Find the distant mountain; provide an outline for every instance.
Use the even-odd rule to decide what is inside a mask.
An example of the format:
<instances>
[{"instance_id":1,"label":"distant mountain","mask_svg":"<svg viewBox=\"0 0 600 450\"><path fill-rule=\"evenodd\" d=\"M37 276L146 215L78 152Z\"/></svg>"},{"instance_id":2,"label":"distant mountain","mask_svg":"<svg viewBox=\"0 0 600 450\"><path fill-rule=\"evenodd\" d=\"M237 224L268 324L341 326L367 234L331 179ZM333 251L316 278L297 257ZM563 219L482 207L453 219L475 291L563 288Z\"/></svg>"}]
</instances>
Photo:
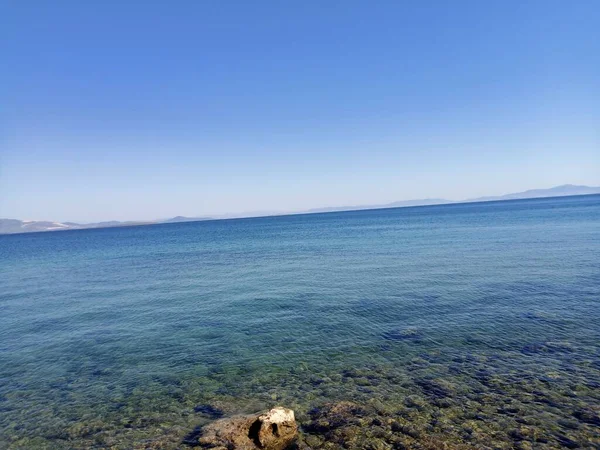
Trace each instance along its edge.
<instances>
[{"instance_id":1,"label":"distant mountain","mask_svg":"<svg viewBox=\"0 0 600 450\"><path fill-rule=\"evenodd\" d=\"M229 214L216 217L191 217L177 216L169 219L143 222L129 221L125 222L117 221L109 221L94 223L82 224L71 222L62 222L4 219L0 219L0 234L9 234L30 232L68 230L143 225L166 223L177 223L219 219L298 214L298 212L257 211L252 213L234 214ZM452 201L438 198L400 201L385 204L329 207L311 209L299 213L317 213L343 211L390 208L472 202L495 201L579 195L600 194L600 187L579 186L567 184L547 189L538 189L498 196L479 197L460 201Z\"/></svg>"},{"instance_id":2,"label":"distant mountain","mask_svg":"<svg viewBox=\"0 0 600 450\"><path fill-rule=\"evenodd\" d=\"M424 199L416 200L398 201L383 205L384 208L400 207L421 206L441 204L452 203L454 202L450 200L433 198L434 199Z\"/></svg>"},{"instance_id":3,"label":"distant mountain","mask_svg":"<svg viewBox=\"0 0 600 450\"><path fill-rule=\"evenodd\" d=\"M12 219L0 219L0 234L6 234L41 231L49 231L71 229L77 229L73 225L56 222L42 221L34 221L28 220L24 221Z\"/></svg>"},{"instance_id":4,"label":"distant mountain","mask_svg":"<svg viewBox=\"0 0 600 450\"><path fill-rule=\"evenodd\" d=\"M130 221L126 222L114 221L110 221L94 223L82 224L71 222L58 222L25 220L25 221L10 219L0 219L0 234L8 234L45 231L71 230L97 228L119 227L126 226L145 225L157 222L138 222Z\"/></svg>"},{"instance_id":5,"label":"distant mountain","mask_svg":"<svg viewBox=\"0 0 600 450\"><path fill-rule=\"evenodd\" d=\"M191 222L207 220L211 220L211 218L209 217L191 217L177 216L175 217L157 222L158 223L172 223Z\"/></svg>"},{"instance_id":6,"label":"distant mountain","mask_svg":"<svg viewBox=\"0 0 600 450\"><path fill-rule=\"evenodd\" d=\"M600 187L579 186L567 184L546 189L539 189L531 190L499 196L489 196L456 201L436 198L432 199L425 199L400 201L384 204L354 206L338 207L328 207L311 209L304 212L311 213L345 211L357 210L390 208L416 206L437 205L455 203L494 201L523 199L579 195L600 194Z\"/></svg>"},{"instance_id":7,"label":"distant mountain","mask_svg":"<svg viewBox=\"0 0 600 450\"><path fill-rule=\"evenodd\" d=\"M517 193L508 194L500 196L488 196L465 200L465 202L474 202L491 201L508 200L533 198L554 197L580 195L600 194L600 187L593 187L577 185L566 184L564 185L558 186L546 189L539 189L529 190Z\"/></svg>"},{"instance_id":8,"label":"distant mountain","mask_svg":"<svg viewBox=\"0 0 600 450\"><path fill-rule=\"evenodd\" d=\"M266 210L258 210L254 211L247 211L236 213L230 213L224 214L214 217L214 219L227 219L246 218L250 218L263 217L285 215L296 214L299 212L288 211Z\"/></svg>"},{"instance_id":9,"label":"distant mountain","mask_svg":"<svg viewBox=\"0 0 600 450\"><path fill-rule=\"evenodd\" d=\"M189 217L178 216L166 220L146 221L107 221L83 224L72 222L61 222L39 221L27 220L5 219L0 219L0 234L8 234L45 231L70 230L132 226L168 223L190 222L212 219L208 217L199 217L195 218Z\"/></svg>"}]
</instances>

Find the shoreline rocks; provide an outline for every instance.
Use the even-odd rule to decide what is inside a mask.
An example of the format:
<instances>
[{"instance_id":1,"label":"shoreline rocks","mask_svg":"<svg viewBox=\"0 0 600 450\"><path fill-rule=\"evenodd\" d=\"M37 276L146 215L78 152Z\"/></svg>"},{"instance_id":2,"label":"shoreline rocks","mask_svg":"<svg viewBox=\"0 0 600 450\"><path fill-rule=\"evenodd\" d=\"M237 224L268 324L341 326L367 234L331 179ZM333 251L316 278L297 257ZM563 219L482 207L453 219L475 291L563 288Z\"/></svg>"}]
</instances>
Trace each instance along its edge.
<instances>
[{"instance_id":1,"label":"shoreline rocks","mask_svg":"<svg viewBox=\"0 0 600 450\"><path fill-rule=\"evenodd\" d=\"M298 428L293 410L280 407L276 407L263 413L235 416L214 421L201 429L198 440L198 445L202 448L210 448L216 450L283 450L287 448L298 438Z\"/></svg>"}]
</instances>

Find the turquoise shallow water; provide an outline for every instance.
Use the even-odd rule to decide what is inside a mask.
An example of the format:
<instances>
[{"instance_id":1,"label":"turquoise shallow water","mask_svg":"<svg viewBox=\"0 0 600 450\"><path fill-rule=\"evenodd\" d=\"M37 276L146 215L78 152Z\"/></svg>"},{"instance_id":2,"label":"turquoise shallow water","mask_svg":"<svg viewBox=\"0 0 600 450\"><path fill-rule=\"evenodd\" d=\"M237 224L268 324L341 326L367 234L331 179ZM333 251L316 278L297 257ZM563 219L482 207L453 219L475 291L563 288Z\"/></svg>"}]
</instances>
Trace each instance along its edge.
<instances>
[{"instance_id":1,"label":"turquoise shallow water","mask_svg":"<svg viewBox=\"0 0 600 450\"><path fill-rule=\"evenodd\" d=\"M579 447L600 447L600 195L576 197L394 209L0 236L0 448L185 447L185 437L197 426L223 413L248 412L281 403L296 408L300 421L308 421L310 409L330 401L348 400L371 407L374 415L400 418L423 432L460 445L495 448ZM326 445L326 437L316 436L313 446Z\"/></svg>"}]
</instances>

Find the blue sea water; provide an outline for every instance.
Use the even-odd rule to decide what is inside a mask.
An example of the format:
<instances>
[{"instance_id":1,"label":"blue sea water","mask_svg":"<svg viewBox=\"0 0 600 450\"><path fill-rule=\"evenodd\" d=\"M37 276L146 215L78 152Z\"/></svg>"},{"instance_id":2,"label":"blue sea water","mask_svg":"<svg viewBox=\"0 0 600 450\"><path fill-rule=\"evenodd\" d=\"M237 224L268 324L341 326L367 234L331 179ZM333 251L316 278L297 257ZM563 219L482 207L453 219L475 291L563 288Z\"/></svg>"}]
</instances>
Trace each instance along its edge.
<instances>
[{"instance_id":1,"label":"blue sea water","mask_svg":"<svg viewBox=\"0 0 600 450\"><path fill-rule=\"evenodd\" d=\"M145 448L155 442L156 448L185 447L181 437L216 415L255 410L281 403L295 408L301 421L309 410L326 402L346 400L378 407L380 414L403 414L418 425L421 418L445 414L453 429L427 424L430 434L472 447L510 448L527 440L517 438L513 430L526 425L536 431L537 448L575 445L600 448L600 212L600 195L419 207L0 236L0 448ZM480 434L457 432L466 421L480 420ZM440 396L439 379L447 383ZM508 401L514 408L502 416ZM470 417L475 410L483 419Z\"/></svg>"}]
</instances>

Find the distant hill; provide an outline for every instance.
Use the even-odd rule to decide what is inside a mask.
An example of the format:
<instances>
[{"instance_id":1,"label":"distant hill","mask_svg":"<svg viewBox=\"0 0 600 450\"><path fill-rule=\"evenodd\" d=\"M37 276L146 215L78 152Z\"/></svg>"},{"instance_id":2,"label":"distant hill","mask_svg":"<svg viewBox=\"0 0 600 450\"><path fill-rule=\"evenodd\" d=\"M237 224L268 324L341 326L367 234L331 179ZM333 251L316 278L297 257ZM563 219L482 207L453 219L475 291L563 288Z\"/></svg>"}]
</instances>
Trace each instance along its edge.
<instances>
[{"instance_id":1,"label":"distant hill","mask_svg":"<svg viewBox=\"0 0 600 450\"><path fill-rule=\"evenodd\" d=\"M71 222L57 222L43 221L4 219L0 219L0 234L9 234L29 232L50 231L102 228L128 226L143 225L151 224L156 222L138 222L130 221L126 222L116 221L110 221L94 223L82 224Z\"/></svg>"},{"instance_id":2,"label":"distant hill","mask_svg":"<svg viewBox=\"0 0 600 450\"><path fill-rule=\"evenodd\" d=\"M191 222L207 220L211 220L211 218L209 217L191 217L177 216L175 217L157 222L158 223L172 223Z\"/></svg>"},{"instance_id":3,"label":"distant hill","mask_svg":"<svg viewBox=\"0 0 600 450\"><path fill-rule=\"evenodd\" d=\"M521 199L534 198L553 197L579 195L600 194L600 187L593 187L577 185L566 184L547 189L539 189L529 190L517 193L508 194L500 196L494 196L482 197L466 200L469 202L494 201L504 200Z\"/></svg>"},{"instance_id":4,"label":"distant hill","mask_svg":"<svg viewBox=\"0 0 600 450\"><path fill-rule=\"evenodd\" d=\"M8 219L0 219L0 234L10 234L30 232L69 230L103 228L133 226L146 225L162 223L168 223L187 222L203 220L208 220L208 218L188 218L180 216L166 220L152 221L107 221L83 224L71 222L58 222Z\"/></svg>"},{"instance_id":5,"label":"distant hill","mask_svg":"<svg viewBox=\"0 0 600 450\"><path fill-rule=\"evenodd\" d=\"M537 189L497 196L480 197L459 201L453 201L440 198L399 201L385 204L350 206L337 206L311 209L299 213L317 213L343 211L376 209L457 203L493 201L580 195L600 194L600 187L592 187L567 184L547 189ZM31 232L67 230L144 225L167 223L175 223L232 218L295 214L299 212L276 212L270 211L239 214L229 214L216 217L191 217L177 216L169 219L153 221L140 222L130 221L126 222L116 221L109 221L94 223L82 224L71 222L63 222L41 221L9 219L0 219L0 234L9 234Z\"/></svg>"},{"instance_id":6,"label":"distant hill","mask_svg":"<svg viewBox=\"0 0 600 450\"><path fill-rule=\"evenodd\" d=\"M492 196L475 198L457 201L436 198L432 199L424 199L401 201L384 204L338 207L328 207L311 209L305 212L309 213L330 212L343 211L387 208L417 206L436 205L456 203L476 202L510 200L533 198L553 197L595 194L600 194L600 187L579 186L567 184L546 189L539 189L531 190L499 196Z\"/></svg>"},{"instance_id":7,"label":"distant hill","mask_svg":"<svg viewBox=\"0 0 600 450\"><path fill-rule=\"evenodd\" d=\"M36 221L26 220L24 221L12 219L0 219L0 234L5 234L29 232L62 230L69 229L77 229L76 224L68 224L56 222L42 221Z\"/></svg>"}]
</instances>

